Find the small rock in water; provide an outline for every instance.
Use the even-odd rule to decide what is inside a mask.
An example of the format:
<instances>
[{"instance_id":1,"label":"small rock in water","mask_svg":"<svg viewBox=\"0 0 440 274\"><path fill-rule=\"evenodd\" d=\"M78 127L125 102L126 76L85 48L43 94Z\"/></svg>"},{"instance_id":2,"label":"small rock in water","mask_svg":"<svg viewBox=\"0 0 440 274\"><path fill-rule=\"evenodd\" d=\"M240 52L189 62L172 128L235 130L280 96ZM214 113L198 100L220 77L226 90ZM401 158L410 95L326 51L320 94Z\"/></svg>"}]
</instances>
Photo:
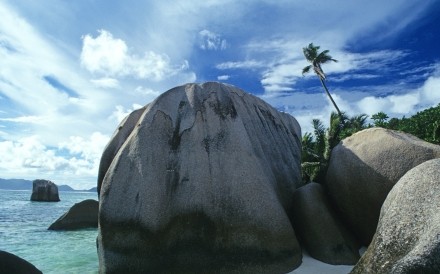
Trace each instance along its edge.
<instances>
[{"instance_id":1,"label":"small rock in water","mask_svg":"<svg viewBox=\"0 0 440 274\"><path fill-rule=\"evenodd\" d=\"M31 201L41 201L52 202L56 202L60 201L58 189L57 185L52 182L48 180L47 180L38 179L33 181L33 190L31 196Z\"/></svg>"},{"instance_id":2,"label":"small rock in water","mask_svg":"<svg viewBox=\"0 0 440 274\"><path fill-rule=\"evenodd\" d=\"M51 225L48 229L51 230L73 230L87 228L98 228L98 213L99 205L98 201L92 199L88 199L74 205L64 214Z\"/></svg>"}]
</instances>

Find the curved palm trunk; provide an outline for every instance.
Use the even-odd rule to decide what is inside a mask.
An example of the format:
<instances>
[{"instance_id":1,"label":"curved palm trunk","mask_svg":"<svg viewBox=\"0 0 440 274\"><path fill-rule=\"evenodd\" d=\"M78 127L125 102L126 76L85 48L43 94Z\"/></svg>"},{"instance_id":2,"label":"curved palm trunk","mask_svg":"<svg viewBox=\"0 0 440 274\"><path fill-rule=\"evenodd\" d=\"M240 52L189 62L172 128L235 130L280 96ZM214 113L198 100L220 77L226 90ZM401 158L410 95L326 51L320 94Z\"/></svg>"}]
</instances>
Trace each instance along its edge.
<instances>
[{"instance_id":1,"label":"curved palm trunk","mask_svg":"<svg viewBox=\"0 0 440 274\"><path fill-rule=\"evenodd\" d=\"M322 78L318 75L319 79L320 79L321 83L324 88L327 95L333 104L336 109L339 116L342 120L342 114L335 102L328 90L328 89L325 84L325 83Z\"/></svg>"}]
</instances>

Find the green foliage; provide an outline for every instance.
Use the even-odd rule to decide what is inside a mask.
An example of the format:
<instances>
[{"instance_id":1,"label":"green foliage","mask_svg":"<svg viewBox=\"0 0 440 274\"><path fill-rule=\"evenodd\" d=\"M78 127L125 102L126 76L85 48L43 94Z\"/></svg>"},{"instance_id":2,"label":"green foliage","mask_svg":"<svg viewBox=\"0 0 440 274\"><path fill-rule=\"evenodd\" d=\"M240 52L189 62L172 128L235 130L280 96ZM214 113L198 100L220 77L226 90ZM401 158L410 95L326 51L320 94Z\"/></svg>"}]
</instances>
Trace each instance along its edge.
<instances>
[{"instance_id":1,"label":"green foliage","mask_svg":"<svg viewBox=\"0 0 440 274\"><path fill-rule=\"evenodd\" d=\"M399 130L413 135L428 142L436 144L440 144L440 104L435 107L432 107L419 112L409 118L403 117L401 119L393 118L386 122L386 119L378 120L380 119L375 120L375 126L379 126L395 130ZM382 118L384 113L387 118L388 116L384 112L373 115L372 117L378 118L380 115Z\"/></svg>"},{"instance_id":2,"label":"green foliage","mask_svg":"<svg viewBox=\"0 0 440 274\"><path fill-rule=\"evenodd\" d=\"M313 133L305 133L302 139L302 167L303 181L307 183L312 181L324 184L329 161L331 156L332 149L343 139L367 127L366 122L368 116L364 114L351 117L349 117L344 113L340 115L334 112L331 114L329 126L327 129L319 119L314 119L312 122L314 130Z\"/></svg>"},{"instance_id":3,"label":"green foliage","mask_svg":"<svg viewBox=\"0 0 440 274\"><path fill-rule=\"evenodd\" d=\"M383 112L379 112L379 113L372 115L371 119L374 121L374 126L379 127L384 127L388 118L389 118L388 115Z\"/></svg>"}]
</instances>

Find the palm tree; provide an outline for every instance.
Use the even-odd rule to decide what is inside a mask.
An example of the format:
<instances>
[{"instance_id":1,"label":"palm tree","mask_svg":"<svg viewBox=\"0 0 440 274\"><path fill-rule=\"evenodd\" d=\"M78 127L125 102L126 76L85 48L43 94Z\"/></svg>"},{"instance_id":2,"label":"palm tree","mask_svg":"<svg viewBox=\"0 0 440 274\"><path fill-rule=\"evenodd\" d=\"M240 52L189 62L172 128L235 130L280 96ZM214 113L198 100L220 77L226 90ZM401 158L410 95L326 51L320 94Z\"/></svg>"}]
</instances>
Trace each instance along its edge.
<instances>
[{"instance_id":1,"label":"palm tree","mask_svg":"<svg viewBox=\"0 0 440 274\"><path fill-rule=\"evenodd\" d=\"M342 114L331 95L328 90L325 83L326 77L322 69L321 65L330 61L336 62L338 61L334 59L328 54L329 50L325 50L319 53L318 51L321 46L315 46L311 43L305 48L303 48L303 52L305 57L307 61L312 64L303 68L302 73L303 75L309 72L312 68L319 78L321 83L324 88L327 95L333 104L339 116L342 118Z\"/></svg>"}]
</instances>

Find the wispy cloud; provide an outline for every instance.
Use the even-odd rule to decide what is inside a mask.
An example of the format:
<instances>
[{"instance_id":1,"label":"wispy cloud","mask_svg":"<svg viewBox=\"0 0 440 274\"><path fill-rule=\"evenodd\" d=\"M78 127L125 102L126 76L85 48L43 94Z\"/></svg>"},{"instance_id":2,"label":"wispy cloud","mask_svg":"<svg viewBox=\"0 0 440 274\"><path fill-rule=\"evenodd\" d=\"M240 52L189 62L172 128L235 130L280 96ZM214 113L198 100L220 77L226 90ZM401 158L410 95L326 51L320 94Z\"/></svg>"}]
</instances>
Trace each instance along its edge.
<instances>
[{"instance_id":1,"label":"wispy cloud","mask_svg":"<svg viewBox=\"0 0 440 274\"><path fill-rule=\"evenodd\" d=\"M106 88L115 88L119 87L119 81L116 79L108 77L104 77L104 78L93 79L89 80L97 87Z\"/></svg>"},{"instance_id":2,"label":"wispy cloud","mask_svg":"<svg viewBox=\"0 0 440 274\"><path fill-rule=\"evenodd\" d=\"M366 86L360 88L340 89L336 89L331 92L340 109L349 115L366 114L370 116L378 112L382 111L386 113L391 117L411 116L417 112L426 108L436 106L440 101L440 77L437 69L423 82L419 86L411 87L399 83L395 84L386 84L373 87ZM284 93L280 92L276 93L267 93L261 97L280 110L291 114L297 118L303 128L303 132L312 132L311 120L316 118L321 120L328 126L328 118L331 112L335 111L333 106L322 90L320 88L319 93L292 92ZM382 93L386 95L378 95Z\"/></svg>"},{"instance_id":3,"label":"wispy cloud","mask_svg":"<svg viewBox=\"0 0 440 274\"><path fill-rule=\"evenodd\" d=\"M228 42L224 39L218 34L205 29L199 32L199 47L204 50L225 50L228 46Z\"/></svg>"},{"instance_id":4,"label":"wispy cloud","mask_svg":"<svg viewBox=\"0 0 440 274\"><path fill-rule=\"evenodd\" d=\"M232 69L256 69L266 67L267 65L260 61L254 60L248 60L244 61L230 61L222 63L216 65L216 68L221 70Z\"/></svg>"},{"instance_id":5,"label":"wispy cloud","mask_svg":"<svg viewBox=\"0 0 440 274\"><path fill-rule=\"evenodd\" d=\"M221 75L217 77L217 80L222 81L226 81L232 76L228 75Z\"/></svg>"}]
</instances>

